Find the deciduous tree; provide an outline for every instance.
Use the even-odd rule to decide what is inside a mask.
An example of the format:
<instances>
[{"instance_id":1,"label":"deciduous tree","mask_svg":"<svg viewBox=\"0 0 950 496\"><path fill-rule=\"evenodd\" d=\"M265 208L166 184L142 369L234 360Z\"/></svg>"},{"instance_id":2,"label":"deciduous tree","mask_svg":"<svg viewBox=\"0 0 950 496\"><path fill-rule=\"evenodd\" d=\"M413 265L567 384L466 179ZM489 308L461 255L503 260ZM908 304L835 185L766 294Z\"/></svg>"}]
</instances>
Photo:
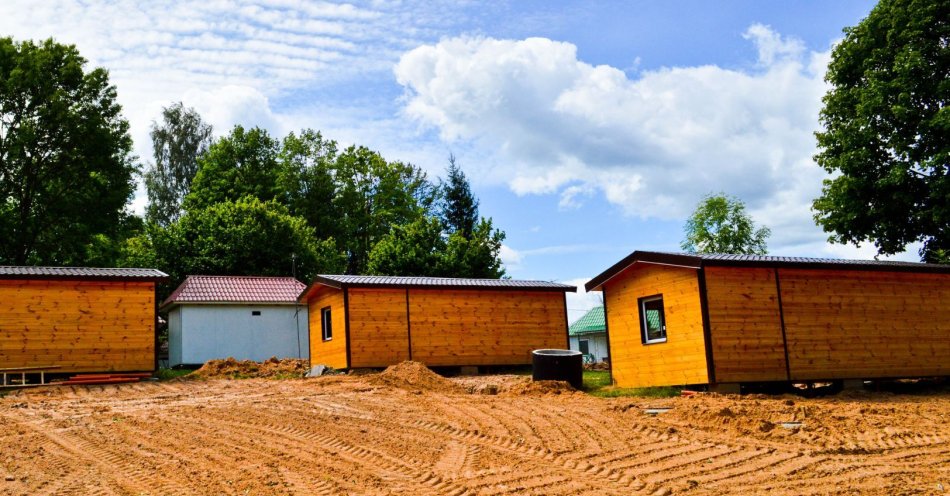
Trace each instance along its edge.
<instances>
[{"instance_id":1,"label":"deciduous tree","mask_svg":"<svg viewBox=\"0 0 950 496\"><path fill-rule=\"evenodd\" d=\"M283 200L279 180L283 172L282 163L279 159L280 144L263 129L256 127L246 130L241 126L235 126L230 133L214 142L198 160L198 170L191 184L191 192L185 197L184 206L186 210L201 210L222 202L234 202L246 196L251 196L266 202L272 200Z\"/></svg>"},{"instance_id":2,"label":"deciduous tree","mask_svg":"<svg viewBox=\"0 0 950 496\"><path fill-rule=\"evenodd\" d=\"M744 202L736 198L720 194L718 195L707 195L699 204L685 225L685 238L681 245L684 250L691 253L754 254L767 254L767 240L771 233L767 227L756 228L751 216L746 213Z\"/></svg>"},{"instance_id":3,"label":"deciduous tree","mask_svg":"<svg viewBox=\"0 0 950 496\"><path fill-rule=\"evenodd\" d=\"M825 129L817 133L819 152L815 157L820 166L836 176L825 181L822 196L814 201L815 218L834 242L847 243L873 242L881 255L902 252L909 242L924 242L920 256L927 261L950 261L950 84L950 3L944 0L881 0L866 18L854 27L846 28L844 40L834 48L826 77L832 88L825 97L820 119Z\"/></svg>"},{"instance_id":4,"label":"deciduous tree","mask_svg":"<svg viewBox=\"0 0 950 496\"><path fill-rule=\"evenodd\" d=\"M134 190L134 174L137 170L131 150L132 142L107 71L101 67L86 71L86 61L74 46L60 44L50 39L37 44L31 41L15 42L10 38L0 38L0 234L0 264L83 265L105 252L96 248L105 240L115 239L121 235L123 221L128 215L125 208ZM110 260L92 260L108 264Z\"/></svg>"},{"instance_id":5,"label":"deciduous tree","mask_svg":"<svg viewBox=\"0 0 950 496\"><path fill-rule=\"evenodd\" d=\"M212 127L204 122L201 117L194 109L185 107L179 102L163 108L161 125L153 121L150 134L153 148L153 161L144 172L144 182L149 202L146 211L147 219L164 227L178 219L182 213L182 204L190 189L191 183L198 169L198 158L207 152L212 140Z\"/></svg>"},{"instance_id":6,"label":"deciduous tree","mask_svg":"<svg viewBox=\"0 0 950 496\"><path fill-rule=\"evenodd\" d=\"M125 266L142 265L161 268L171 275L170 287L174 287L190 274L289 276L293 274L295 261L297 277L308 282L316 273L340 273L344 267L344 258L333 239L318 239L312 227L308 226L304 219L290 215L286 207L274 201L264 202L250 195L236 201L223 201L202 209L190 209L179 221L165 228L152 224L147 235L130 239L126 245Z\"/></svg>"}]
</instances>

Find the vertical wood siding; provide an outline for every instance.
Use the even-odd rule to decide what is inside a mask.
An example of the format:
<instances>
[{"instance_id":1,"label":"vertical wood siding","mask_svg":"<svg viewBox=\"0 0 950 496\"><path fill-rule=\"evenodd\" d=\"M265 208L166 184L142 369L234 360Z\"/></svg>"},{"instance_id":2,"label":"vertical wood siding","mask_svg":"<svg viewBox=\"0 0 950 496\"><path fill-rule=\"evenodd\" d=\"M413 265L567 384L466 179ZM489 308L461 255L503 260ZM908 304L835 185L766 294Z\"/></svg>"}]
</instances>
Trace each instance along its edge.
<instances>
[{"instance_id":1,"label":"vertical wood siding","mask_svg":"<svg viewBox=\"0 0 950 496\"><path fill-rule=\"evenodd\" d=\"M950 276L945 274L779 269L792 379L798 380L950 375Z\"/></svg>"},{"instance_id":2,"label":"vertical wood siding","mask_svg":"<svg viewBox=\"0 0 950 496\"><path fill-rule=\"evenodd\" d=\"M406 289L374 289L350 288L349 293L351 367L384 367L409 359L409 349Z\"/></svg>"},{"instance_id":3,"label":"vertical wood siding","mask_svg":"<svg viewBox=\"0 0 950 496\"><path fill-rule=\"evenodd\" d=\"M308 307L310 358L311 365L321 364L340 369L348 367L346 356L346 317L344 303L343 291L325 286L316 286L307 294ZM332 339L328 341L323 341L321 320L322 316L321 309L326 307L331 307Z\"/></svg>"},{"instance_id":4,"label":"vertical wood siding","mask_svg":"<svg viewBox=\"0 0 950 496\"><path fill-rule=\"evenodd\" d=\"M62 372L147 371L155 369L155 305L154 282L54 281L0 280L0 368L13 367L59 365Z\"/></svg>"},{"instance_id":5,"label":"vertical wood siding","mask_svg":"<svg viewBox=\"0 0 950 496\"><path fill-rule=\"evenodd\" d=\"M604 284L605 291L613 379L619 387L638 387L706 383L708 379L697 269L637 263ZM667 330L667 342L642 345L639 319L638 298L662 294Z\"/></svg>"},{"instance_id":6,"label":"vertical wood siding","mask_svg":"<svg viewBox=\"0 0 950 496\"><path fill-rule=\"evenodd\" d=\"M430 365L495 365L531 363L531 350L543 348L563 349L566 345L566 314L564 293L560 292L530 291L507 291L435 290L409 289L409 301L413 359Z\"/></svg>"},{"instance_id":7,"label":"vertical wood siding","mask_svg":"<svg viewBox=\"0 0 950 496\"><path fill-rule=\"evenodd\" d=\"M738 382L779 381L787 379L787 373L776 282L773 268L750 268L706 267L705 271L711 342L716 381L723 383Z\"/></svg>"}]
</instances>

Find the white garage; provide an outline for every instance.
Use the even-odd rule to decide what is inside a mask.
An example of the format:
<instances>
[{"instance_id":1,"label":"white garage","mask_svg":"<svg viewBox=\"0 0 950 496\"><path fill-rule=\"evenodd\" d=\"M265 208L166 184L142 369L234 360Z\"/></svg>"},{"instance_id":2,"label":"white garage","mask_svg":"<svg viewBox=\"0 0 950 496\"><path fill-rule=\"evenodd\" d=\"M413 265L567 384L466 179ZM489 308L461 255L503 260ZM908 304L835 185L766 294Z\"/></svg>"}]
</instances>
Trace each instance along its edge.
<instances>
[{"instance_id":1,"label":"white garage","mask_svg":"<svg viewBox=\"0 0 950 496\"><path fill-rule=\"evenodd\" d=\"M209 360L232 357L239 360L263 361L273 356L280 358L307 358L309 353L307 307L297 303L297 297L305 288L304 284L291 277L214 276L188 276L188 277L161 305L160 312L167 313L169 330L169 366L188 365L199 365Z\"/></svg>"}]
</instances>

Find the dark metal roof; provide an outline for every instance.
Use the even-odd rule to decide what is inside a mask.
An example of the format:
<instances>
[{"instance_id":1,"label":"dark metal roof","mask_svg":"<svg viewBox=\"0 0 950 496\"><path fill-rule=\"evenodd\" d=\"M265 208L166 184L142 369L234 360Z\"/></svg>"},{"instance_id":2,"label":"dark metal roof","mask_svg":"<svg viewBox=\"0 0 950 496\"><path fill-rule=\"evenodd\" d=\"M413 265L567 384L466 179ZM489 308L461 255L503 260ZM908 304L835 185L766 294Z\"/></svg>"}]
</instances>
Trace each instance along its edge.
<instances>
[{"instance_id":1,"label":"dark metal roof","mask_svg":"<svg viewBox=\"0 0 950 496\"><path fill-rule=\"evenodd\" d=\"M594 278L585 285L586 291L599 290L603 284L636 262L681 266L699 269L708 266L724 266L817 269L889 271L938 273L950 273L950 265L912 262L798 257L757 255L713 254L694 254L644 251L635 251Z\"/></svg>"},{"instance_id":2,"label":"dark metal roof","mask_svg":"<svg viewBox=\"0 0 950 496\"><path fill-rule=\"evenodd\" d=\"M423 288L457 289L498 290L522 290L576 292L577 287L553 282L526 280L498 279L483 279L389 276L331 275L317 275L311 285L320 284L340 289L347 287ZM309 292L310 287L304 294Z\"/></svg>"},{"instance_id":3,"label":"dark metal roof","mask_svg":"<svg viewBox=\"0 0 950 496\"><path fill-rule=\"evenodd\" d=\"M155 269L135 268L101 268L79 267L54 267L32 266L0 266L0 279L89 279L157 281L166 279L168 275Z\"/></svg>"}]
</instances>

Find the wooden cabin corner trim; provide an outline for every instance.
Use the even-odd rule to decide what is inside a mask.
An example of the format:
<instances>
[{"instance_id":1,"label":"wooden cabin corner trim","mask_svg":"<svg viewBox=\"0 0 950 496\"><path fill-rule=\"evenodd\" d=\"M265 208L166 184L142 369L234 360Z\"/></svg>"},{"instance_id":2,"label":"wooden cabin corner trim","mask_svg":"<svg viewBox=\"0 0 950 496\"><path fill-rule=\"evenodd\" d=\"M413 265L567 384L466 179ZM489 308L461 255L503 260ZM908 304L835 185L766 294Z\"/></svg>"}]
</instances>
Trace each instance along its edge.
<instances>
[{"instance_id":1,"label":"wooden cabin corner trim","mask_svg":"<svg viewBox=\"0 0 950 496\"><path fill-rule=\"evenodd\" d=\"M705 272L701 266L697 271L698 285L702 323L707 369L707 380L709 384L715 384L716 381L710 321Z\"/></svg>"},{"instance_id":2,"label":"wooden cabin corner trim","mask_svg":"<svg viewBox=\"0 0 950 496\"><path fill-rule=\"evenodd\" d=\"M565 349L570 350L570 325L569 321L568 314L567 293L564 293L563 301L564 305L563 309L564 313L565 333Z\"/></svg>"},{"instance_id":3,"label":"wooden cabin corner trim","mask_svg":"<svg viewBox=\"0 0 950 496\"><path fill-rule=\"evenodd\" d=\"M410 305L410 291L407 287L405 291L406 311L406 316L407 338L408 359L412 362L412 341L411 328Z\"/></svg>"},{"instance_id":4,"label":"wooden cabin corner trim","mask_svg":"<svg viewBox=\"0 0 950 496\"><path fill-rule=\"evenodd\" d=\"M783 345L787 380L791 381L790 365L789 360L789 353L783 304L781 286L780 282L779 269L775 267L774 274L776 289L777 301Z\"/></svg>"},{"instance_id":5,"label":"wooden cabin corner trim","mask_svg":"<svg viewBox=\"0 0 950 496\"><path fill-rule=\"evenodd\" d=\"M346 367L347 369L351 368L351 357L350 324L349 287L342 287L343 294L344 314L345 354L346 356Z\"/></svg>"},{"instance_id":6,"label":"wooden cabin corner trim","mask_svg":"<svg viewBox=\"0 0 950 496\"><path fill-rule=\"evenodd\" d=\"M159 312L158 287L158 283L153 283L154 315L153 323L154 345L154 369L157 371L160 367L160 346L158 326Z\"/></svg>"},{"instance_id":7,"label":"wooden cabin corner trim","mask_svg":"<svg viewBox=\"0 0 950 496\"><path fill-rule=\"evenodd\" d=\"M607 306L607 292L606 287L602 287L601 293L603 298L604 314L605 337L608 351L608 372L611 385L615 385L613 374L613 361L614 354L611 348L609 325L609 314Z\"/></svg>"}]
</instances>

